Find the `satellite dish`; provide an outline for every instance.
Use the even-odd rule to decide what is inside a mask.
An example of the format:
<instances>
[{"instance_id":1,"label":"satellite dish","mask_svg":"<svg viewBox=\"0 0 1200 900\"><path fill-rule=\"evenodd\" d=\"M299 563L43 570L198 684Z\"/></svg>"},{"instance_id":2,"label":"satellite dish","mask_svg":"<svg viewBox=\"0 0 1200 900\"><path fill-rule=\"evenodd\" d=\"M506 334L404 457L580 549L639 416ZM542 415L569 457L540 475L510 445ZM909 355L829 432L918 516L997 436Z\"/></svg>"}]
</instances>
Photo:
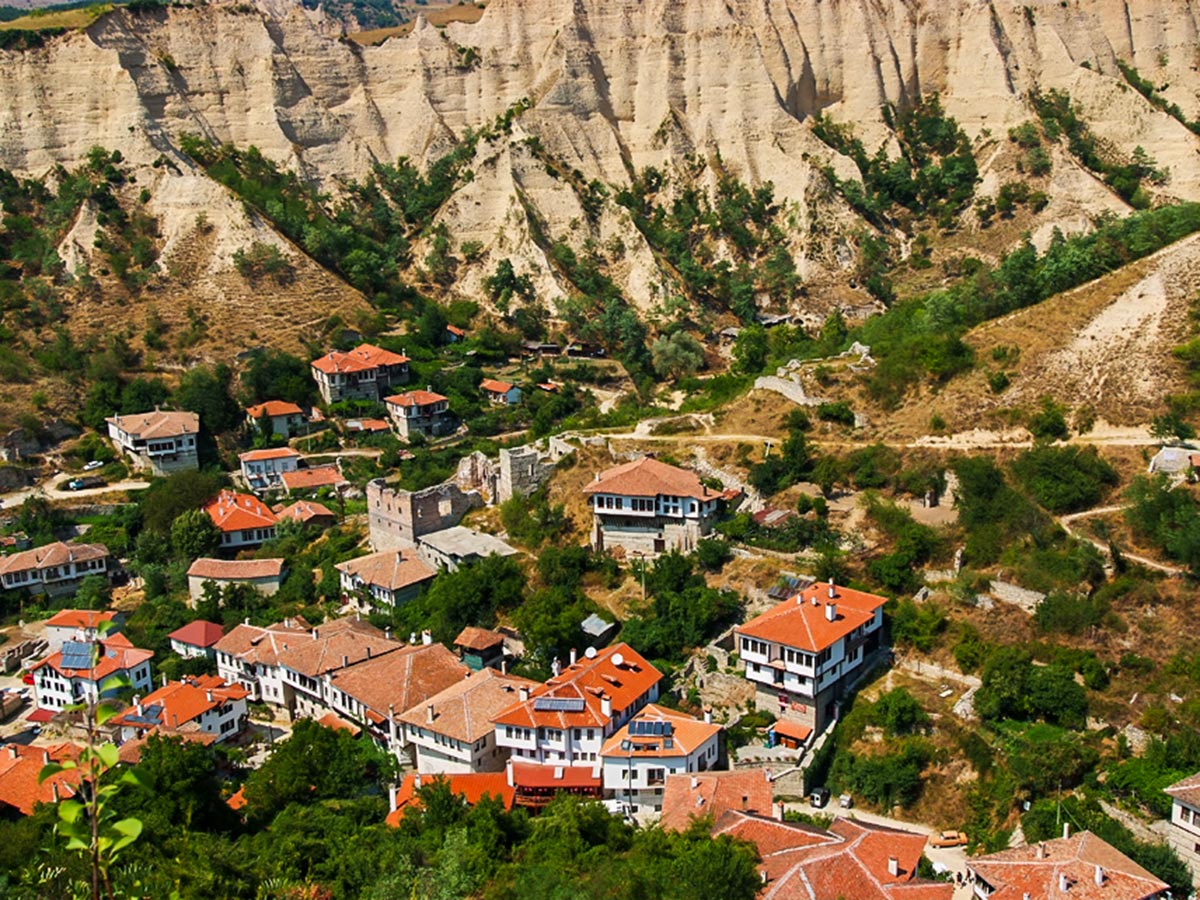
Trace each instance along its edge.
<instances>
[{"instance_id":1,"label":"satellite dish","mask_svg":"<svg viewBox=\"0 0 1200 900\"><path fill-rule=\"evenodd\" d=\"M597 655L597 651L595 647L589 646L585 651L585 657L588 659L594 659Z\"/></svg>"},{"instance_id":2,"label":"satellite dish","mask_svg":"<svg viewBox=\"0 0 1200 900\"><path fill-rule=\"evenodd\" d=\"M620 667L624 662L624 657L620 652L613 654L612 659L612 663L616 666Z\"/></svg>"}]
</instances>

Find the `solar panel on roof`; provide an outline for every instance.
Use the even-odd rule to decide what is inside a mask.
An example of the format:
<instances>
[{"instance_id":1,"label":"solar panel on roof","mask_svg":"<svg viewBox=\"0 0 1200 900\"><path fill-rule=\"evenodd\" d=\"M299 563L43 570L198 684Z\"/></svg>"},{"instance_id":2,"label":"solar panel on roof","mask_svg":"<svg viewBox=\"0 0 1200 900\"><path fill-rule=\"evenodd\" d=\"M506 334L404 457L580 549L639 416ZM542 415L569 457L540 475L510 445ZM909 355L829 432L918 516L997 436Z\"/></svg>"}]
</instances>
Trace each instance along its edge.
<instances>
[{"instance_id":1,"label":"solar panel on roof","mask_svg":"<svg viewBox=\"0 0 1200 900\"><path fill-rule=\"evenodd\" d=\"M73 669L88 669L92 668L93 653L91 644L83 642L68 641L63 643L62 652L62 667Z\"/></svg>"},{"instance_id":2,"label":"solar panel on roof","mask_svg":"<svg viewBox=\"0 0 1200 900\"><path fill-rule=\"evenodd\" d=\"M539 698L534 701L534 710L541 712L582 712L586 706L583 698Z\"/></svg>"}]
</instances>

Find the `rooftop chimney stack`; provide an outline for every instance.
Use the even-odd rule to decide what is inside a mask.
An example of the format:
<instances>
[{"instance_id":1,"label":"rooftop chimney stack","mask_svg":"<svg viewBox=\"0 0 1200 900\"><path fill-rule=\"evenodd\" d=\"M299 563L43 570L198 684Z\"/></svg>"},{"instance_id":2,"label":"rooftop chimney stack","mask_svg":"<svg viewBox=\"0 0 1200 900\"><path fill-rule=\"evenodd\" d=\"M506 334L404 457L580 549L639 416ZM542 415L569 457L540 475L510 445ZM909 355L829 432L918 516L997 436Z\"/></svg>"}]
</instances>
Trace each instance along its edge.
<instances>
[{"instance_id":1,"label":"rooftop chimney stack","mask_svg":"<svg viewBox=\"0 0 1200 900\"><path fill-rule=\"evenodd\" d=\"M206 700L209 704L215 702L214 695L212 690L206 690Z\"/></svg>"},{"instance_id":2,"label":"rooftop chimney stack","mask_svg":"<svg viewBox=\"0 0 1200 900\"><path fill-rule=\"evenodd\" d=\"M395 812L397 808L397 789L395 785L389 785L389 808L390 812Z\"/></svg>"},{"instance_id":3,"label":"rooftop chimney stack","mask_svg":"<svg viewBox=\"0 0 1200 900\"><path fill-rule=\"evenodd\" d=\"M1067 875L1064 873L1060 873L1059 878L1059 889L1060 893L1067 893L1069 889L1069 883Z\"/></svg>"},{"instance_id":4,"label":"rooftop chimney stack","mask_svg":"<svg viewBox=\"0 0 1200 900\"><path fill-rule=\"evenodd\" d=\"M577 653L576 648L572 647L570 650L569 661L570 659L570 665L572 666L576 665L577 659Z\"/></svg>"},{"instance_id":5,"label":"rooftop chimney stack","mask_svg":"<svg viewBox=\"0 0 1200 900\"><path fill-rule=\"evenodd\" d=\"M432 635L430 630L427 629L422 631L422 635L421 636L423 645L432 645Z\"/></svg>"},{"instance_id":6,"label":"rooftop chimney stack","mask_svg":"<svg viewBox=\"0 0 1200 900\"><path fill-rule=\"evenodd\" d=\"M530 694L529 687L525 685L521 685L518 690L518 694L520 702L528 702Z\"/></svg>"},{"instance_id":7,"label":"rooftop chimney stack","mask_svg":"<svg viewBox=\"0 0 1200 900\"><path fill-rule=\"evenodd\" d=\"M711 725L713 722L713 710L711 706L705 706L703 710L703 720L705 724Z\"/></svg>"},{"instance_id":8,"label":"rooftop chimney stack","mask_svg":"<svg viewBox=\"0 0 1200 900\"><path fill-rule=\"evenodd\" d=\"M1103 886L1105 882L1105 873L1103 867L1098 864L1095 867L1094 878L1096 886Z\"/></svg>"},{"instance_id":9,"label":"rooftop chimney stack","mask_svg":"<svg viewBox=\"0 0 1200 900\"><path fill-rule=\"evenodd\" d=\"M558 658L556 657L552 660L551 668L553 677L557 677L561 672L561 664Z\"/></svg>"},{"instance_id":10,"label":"rooftop chimney stack","mask_svg":"<svg viewBox=\"0 0 1200 900\"><path fill-rule=\"evenodd\" d=\"M892 877L898 877L899 873L899 861L897 857L889 856L887 864L888 866L888 874Z\"/></svg>"},{"instance_id":11,"label":"rooftop chimney stack","mask_svg":"<svg viewBox=\"0 0 1200 900\"><path fill-rule=\"evenodd\" d=\"M1046 853L1045 842L1039 842L1036 849L1036 858L1039 860L1045 859Z\"/></svg>"},{"instance_id":12,"label":"rooftop chimney stack","mask_svg":"<svg viewBox=\"0 0 1200 900\"><path fill-rule=\"evenodd\" d=\"M783 801L779 801L776 806L776 818L779 822L784 820L785 807L785 803Z\"/></svg>"},{"instance_id":13,"label":"rooftop chimney stack","mask_svg":"<svg viewBox=\"0 0 1200 900\"><path fill-rule=\"evenodd\" d=\"M345 668L349 666L349 660L348 655L344 654L342 656L342 667Z\"/></svg>"},{"instance_id":14,"label":"rooftop chimney stack","mask_svg":"<svg viewBox=\"0 0 1200 900\"><path fill-rule=\"evenodd\" d=\"M1063 839L1068 839L1070 836L1070 826L1069 822L1063 822Z\"/></svg>"},{"instance_id":15,"label":"rooftop chimney stack","mask_svg":"<svg viewBox=\"0 0 1200 900\"><path fill-rule=\"evenodd\" d=\"M837 617L837 604L831 601L825 605L825 617L827 621L832 622L836 621Z\"/></svg>"},{"instance_id":16,"label":"rooftop chimney stack","mask_svg":"<svg viewBox=\"0 0 1200 900\"><path fill-rule=\"evenodd\" d=\"M613 713L612 700L610 696L606 693L601 696L601 714L607 718L611 718Z\"/></svg>"},{"instance_id":17,"label":"rooftop chimney stack","mask_svg":"<svg viewBox=\"0 0 1200 900\"><path fill-rule=\"evenodd\" d=\"M697 777L693 776L690 783L693 791L697 789L699 785L699 781ZM15 758L16 752L15 746L13 749L14 756Z\"/></svg>"},{"instance_id":18,"label":"rooftop chimney stack","mask_svg":"<svg viewBox=\"0 0 1200 900\"><path fill-rule=\"evenodd\" d=\"M430 703L427 707L427 711L426 720L428 724L433 724L435 720L434 705Z\"/></svg>"}]
</instances>

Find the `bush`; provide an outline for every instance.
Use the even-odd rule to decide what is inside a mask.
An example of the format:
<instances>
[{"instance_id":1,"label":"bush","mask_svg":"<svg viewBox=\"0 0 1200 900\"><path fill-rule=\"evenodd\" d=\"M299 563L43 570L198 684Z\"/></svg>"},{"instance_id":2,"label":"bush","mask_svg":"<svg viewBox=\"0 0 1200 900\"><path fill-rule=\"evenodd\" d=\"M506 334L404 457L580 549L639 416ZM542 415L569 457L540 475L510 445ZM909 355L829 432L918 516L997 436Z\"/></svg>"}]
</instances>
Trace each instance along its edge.
<instances>
[{"instance_id":1,"label":"bush","mask_svg":"<svg viewBox=\"0 0 1200 900\"><path fill-rule=\"evenodd\" d=\"M856 418L853 410L847 402L843 401L823 402L817 408L817 415L819 419L851 427L855 424Z\"/></svg>"},{"instance_id":2,"label":"bush","mask_svg":"<svg viewBox=\"0 0 1200 900\"><path fill-rule=\"evenodd\" d=\"M1108 488L1117 484L1119 479L1116 470L1100 457L1094 447L1087 448L1038 446L1024 453L1012 464L1012 471L1022 486L1038 503L1051 512L1058 514L1083 510L1098 504Z\"/></svg>"}]
</instances>

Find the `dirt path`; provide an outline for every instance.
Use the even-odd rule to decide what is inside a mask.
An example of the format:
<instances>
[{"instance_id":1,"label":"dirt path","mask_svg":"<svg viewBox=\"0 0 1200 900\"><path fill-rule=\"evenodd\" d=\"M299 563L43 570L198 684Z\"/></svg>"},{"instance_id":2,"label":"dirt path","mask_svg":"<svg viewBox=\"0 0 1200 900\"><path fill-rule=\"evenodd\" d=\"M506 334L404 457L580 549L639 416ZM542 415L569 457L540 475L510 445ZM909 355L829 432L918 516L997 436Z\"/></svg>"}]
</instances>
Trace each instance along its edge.
<instances>
[{"instance_id":1,"label":"dirt path","mask_svg":"<svg viewBox=\"0 0 1200 900\"><path fill-rule=\"evenodd\" d=\"M1096 508L1062 516L1057 520L1069 536L1090 543L1107 556L1111 556L1111 551L1108 544L1081 533L1071 527L1072 523L1081 519L1110 514L1123 511L1129 507L1122 505ZM1121 552L1123 557L1145 567L1174 576L1185 575L1185 569L1165 564L1137 555L1126 552Z\"/></svg>"},{"instance_id":2,"label":"dirt path","mask_svg":"<svg viewBox=\"0 0 1200 900\"><path fill-rule=\"evenodd\" d=\"M61 472L41 484L21 491L0 495L0 505L7 509L17 507L33 496L43 496L50 500L69 500L98 497L106 494L147 489L151 486L148 482L140 480L126 480L105 485L101 487L73 491L54 488L50 483L63 477Z\"/></svg>"}]
</instances>

